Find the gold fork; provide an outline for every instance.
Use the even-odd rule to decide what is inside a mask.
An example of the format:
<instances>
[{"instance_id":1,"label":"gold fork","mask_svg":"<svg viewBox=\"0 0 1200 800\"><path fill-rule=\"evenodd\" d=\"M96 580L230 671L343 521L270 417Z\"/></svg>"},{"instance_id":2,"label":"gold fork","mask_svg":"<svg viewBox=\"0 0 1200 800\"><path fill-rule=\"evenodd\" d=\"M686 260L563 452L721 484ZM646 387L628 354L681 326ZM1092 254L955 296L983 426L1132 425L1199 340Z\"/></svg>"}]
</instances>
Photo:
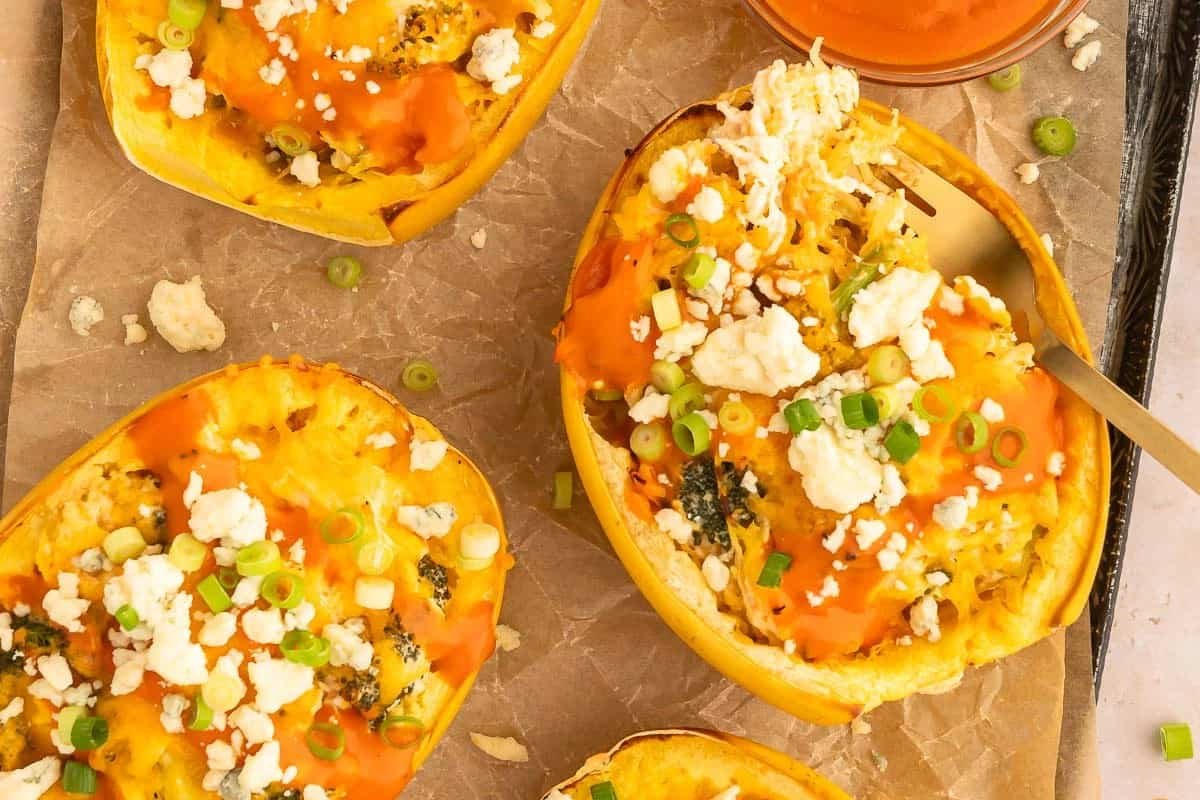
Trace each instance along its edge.
<instances>
[{"instance_id":1,"label":"gold fork","mask_svg":"<svg viewBox=\"0 0 1200 800\"><path fill-rule=\"evenodd\" d=\"M889 174L905 187L910 201L906 222L926 240L931 262L950 280L959 275L971 275L1007 304L1020 338L1034 344L1037 362L1195 491L1200 493L1200 453L1066 345L1047 323L1039 309L1037 284L1032 264L1009 228L977 201L917 161L902 155L900 166Z\"/></svg>"}]
</instances>

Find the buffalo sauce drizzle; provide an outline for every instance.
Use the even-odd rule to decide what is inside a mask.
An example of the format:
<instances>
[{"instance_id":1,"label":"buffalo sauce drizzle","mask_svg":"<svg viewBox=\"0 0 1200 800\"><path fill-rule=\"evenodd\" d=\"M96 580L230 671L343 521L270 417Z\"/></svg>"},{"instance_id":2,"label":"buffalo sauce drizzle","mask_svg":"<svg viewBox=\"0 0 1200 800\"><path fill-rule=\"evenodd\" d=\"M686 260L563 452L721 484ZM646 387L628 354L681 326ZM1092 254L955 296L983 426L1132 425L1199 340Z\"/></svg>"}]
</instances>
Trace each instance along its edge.
<instances>
[{"instance_id":1,"label":"buffalo sauce drizzle","mask_svg":"<svg viewBox=\"0 0 1200 800\"><path fill-rule=\"evenodd\" d=\"M456 75L450 64L430 63L396 76L387 70L369 69L367 63L336 59L318 25L311 26L302 16L284 18L273 33L291 37L297 58L279 58L287 76L276 86L264 81L258 73L260 65L247 61L229 65L230 74L202 71L200 76L217 88L230 104L252 118L268 131L285 122L304 130L315 144L323 132L329 132L335 140L358 140L367 148L380 168L389 171L419 171L424 165L446 162L463 152L470 142L471 120L458 88ZM268 44L273 55L278 49L256 19L250 3L235 12L242 23Z\"/></svg>"}]
</instances>

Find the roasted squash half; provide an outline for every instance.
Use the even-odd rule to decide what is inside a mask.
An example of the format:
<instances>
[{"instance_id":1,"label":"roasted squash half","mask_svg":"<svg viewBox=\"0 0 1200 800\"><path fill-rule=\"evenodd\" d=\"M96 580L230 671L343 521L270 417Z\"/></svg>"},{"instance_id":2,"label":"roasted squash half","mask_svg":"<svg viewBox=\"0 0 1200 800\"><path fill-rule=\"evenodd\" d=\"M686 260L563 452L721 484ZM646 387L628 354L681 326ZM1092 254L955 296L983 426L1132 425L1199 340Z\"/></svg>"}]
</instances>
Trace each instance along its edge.
<instances>
[{"instance_id":1,"label":"roasted squash half","mask_svg":"<svg viewBox=\"0 0 1200 800\"><path fill-rule=\"evenodd\" d=\"M745 739L727 734L700 730L662 730L640 733L626 738L608 752L594 756L571 778L552 789L542 800L590 800L600 797L625 800L850 800L846 794L806 766L781 753Z\"/></svg>"},{"instance_id":2,"label":"roasted squash half","mask_svg":"<svg viewBox=\"0 0 1200 800\"><path fill-rule=\"evenodd\" d=\"M59 798L86 786L113 800L286 797L327 798L393 797L401 791L450 723L492 647L506 571L511 566L497 503L485 478L426 421L409 413L388 392L331 364L265 360L200 377L161 395L103 432L51 473L0 523L0 796Z\"/></svg>"},{"instance_id":3,"label":"roasted squash half","mask_svg":"<svg viewBox=\"0 0 1200 800\"><path fill-rule=\"evenodd\" d=\"M101 91L113 129L128 158L138 167L172 185L253 216L324 236L368 246L407 241L449 215L495 172L539 118L583 42L599 0L170 0L97 0L97 48Z\"/></svg>"},{"instance_id":4,"label":"roasted squash half","mask_svg":"<svg viewBox=\"0 0 1200 800\"><path fill-rule=\"evenodd\" d=\"M1108 443L1102 419L1033 362L1031 345L1019 343L1005 305L970 277L945 283L917 233L905 225L906 197L886 175L905 156L927 165L996 214L1022 243L1038 275L1045 317L1069 345L1088 354L1081 322L1058 270L1016 204L976 166L929 130L860 98L853 73L824 65L817 56L808 65L773 64L744 89L671 115L637 146L602 195L579 249L557 347L566 429L584 485L611 543L639 587L671 627L713 666L765 699L811 722L838 724L886 701L950 686L966 667L1001 659L1075 620L1085 604L1102 542L1107 504Z\"/></svg>"}]
</instances>

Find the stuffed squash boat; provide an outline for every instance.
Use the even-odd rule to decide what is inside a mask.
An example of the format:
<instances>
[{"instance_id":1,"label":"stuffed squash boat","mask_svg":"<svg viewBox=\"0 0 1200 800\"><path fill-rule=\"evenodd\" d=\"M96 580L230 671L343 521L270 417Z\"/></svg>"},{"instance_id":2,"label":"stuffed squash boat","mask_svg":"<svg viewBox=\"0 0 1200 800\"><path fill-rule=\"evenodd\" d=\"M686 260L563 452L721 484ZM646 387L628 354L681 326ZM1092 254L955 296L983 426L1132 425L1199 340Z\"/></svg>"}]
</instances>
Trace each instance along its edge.
<instances>
[{"instance_id":1,"label":"stuffed squash boat","mask_svg":"<svg viewBox=\"0 0 1200 800\"><path fill-rule=\"evenodd\" d=\"M116 136L132 163L170 184L251 215L331 238L371 245L406 241L442 219L478 189L517 146L544 109L583 40L599 0L97 0L97 47L102 94Z\"/></svg>"},{"instance_id":2,"label":"stuffed squash boat","mask_svg":"<svg viewBox=\"0 0 1200 800\"><path fill-rule=\"evenodd\" d=\"M0 796L12 800L92 795L112 800L395 797L450 722L491 650L509 558L495 499L484 477L427 422L410 414L382 390L331 365L264 362L194 380L158 398L103 433L56 470L12 511L0 528Z\"/></svg>"},{"instance_id":3,"label":"stuffed squash boat","mask_svg":"<svg viewBox=\"0 0 1200 800\"><path fill-rule=\"evenodd\" d=\"M608 752L589 759L576 775L551 790L542 800L849 800L848 796L807 767L783 754L752 742L726 734L695 730L661 730L629 736Z\"/></svg>"},{"instance_id":4,"label":"stuffed squash boat","mask_svg":"<svg viewBox=\"0 0 1200 800\"><path fill-rule=\"evenodd\" d=\"M649 134L611 183L585 235L557 340L568 434L588 493L615 548L643 591L679 634L721 671L770 701L814 722L838 723L885 701L944 686L968 667L1010 654L1077 618L1094 573L1106 507L1107 439L1101 419L1033 362L1033 346L1018 342L1005 304L968 276L948 284L928 260L925 244L905 222L907 199L887 173L902 153L929 165L974 195L1018 233L1050 295L1046 316L1077 349L1087 352L1081 327L1057 270L1012 202L968 161L928 132L860 99L854 74L826 67L815 54L810 65L768 67L747 87L715 103L686 108Z\"/></svg>"}]
</instances>

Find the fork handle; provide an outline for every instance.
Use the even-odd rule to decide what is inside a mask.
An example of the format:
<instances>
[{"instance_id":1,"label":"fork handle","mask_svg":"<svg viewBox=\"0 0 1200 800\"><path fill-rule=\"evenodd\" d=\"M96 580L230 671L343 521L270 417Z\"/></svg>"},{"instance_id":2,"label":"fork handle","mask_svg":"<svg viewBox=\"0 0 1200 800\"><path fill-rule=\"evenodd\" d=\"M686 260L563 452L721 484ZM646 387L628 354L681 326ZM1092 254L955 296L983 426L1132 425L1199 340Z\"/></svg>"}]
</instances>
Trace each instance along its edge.
<instances>
[{"instance_id":1,"label":"fork handle","mask_svg":"<svg viewBox=\"0 0 1200 800\"><path fill-rule=\"evenodd\" d=\"M1044 351L1038 359L1039 363L1193 490L1200 494L1200 453L1155 417L1146 409L1068 347L1060 343Z\"/></svg>"}]
</instances>

